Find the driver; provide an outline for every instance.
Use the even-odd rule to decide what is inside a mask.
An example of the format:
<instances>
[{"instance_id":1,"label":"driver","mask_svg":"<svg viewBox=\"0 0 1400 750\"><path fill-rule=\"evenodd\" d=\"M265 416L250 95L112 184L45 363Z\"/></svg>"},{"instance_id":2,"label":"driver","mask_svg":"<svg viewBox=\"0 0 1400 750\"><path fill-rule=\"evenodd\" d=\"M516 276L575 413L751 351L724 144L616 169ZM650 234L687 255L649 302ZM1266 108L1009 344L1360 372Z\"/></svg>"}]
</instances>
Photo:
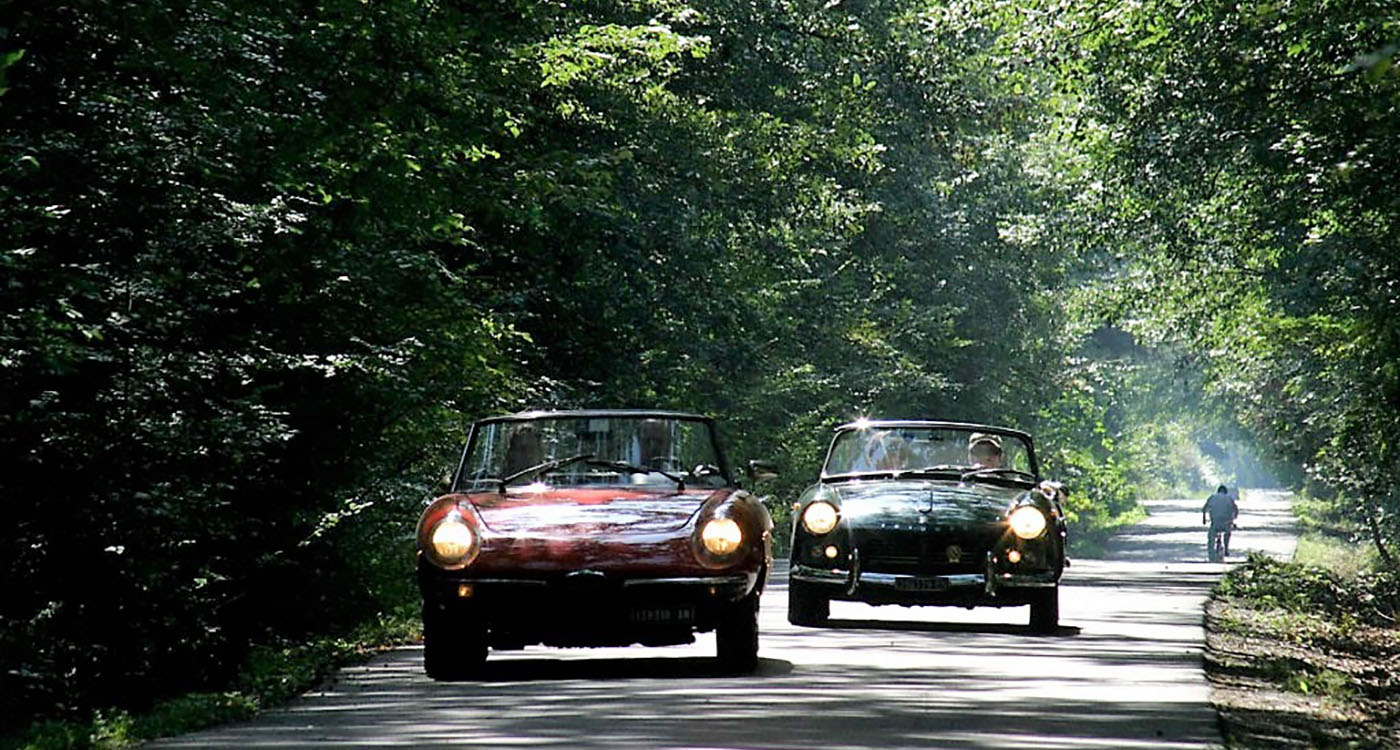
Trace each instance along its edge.
<instances>
[{"instance_id":1,"label":"driver","mask_svg":"<svg viewBox=\"0 0 1400 750\"><path fill-rule=\"evenodd\" d=\"M651 469L668 470L675 470L679 463L672 454L672 444L669 424L659 419L646 419L638 425L637 431L641 465Z\"/></svg>"},{"instance_id":2,"label":"driver","mask_svg":"<svg viewBox=\"0 0 1400 750\"><path fill-rule=\"evenodd\" d=\"M974 433L969 440L968 456L969 463L973 466L980 469L987 469L1002 468L1004 461L1004 453L1000 438L995 435L984 433Z\"/></svg>"}]
</instances>

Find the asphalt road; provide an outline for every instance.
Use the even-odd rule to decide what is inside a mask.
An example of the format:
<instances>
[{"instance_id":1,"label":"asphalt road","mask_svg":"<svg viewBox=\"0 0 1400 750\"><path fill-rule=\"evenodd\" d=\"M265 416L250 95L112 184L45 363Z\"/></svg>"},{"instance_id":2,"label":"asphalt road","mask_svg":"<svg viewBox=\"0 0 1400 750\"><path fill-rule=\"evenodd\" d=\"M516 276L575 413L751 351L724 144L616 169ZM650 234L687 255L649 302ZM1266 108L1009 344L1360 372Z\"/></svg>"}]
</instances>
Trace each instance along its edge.
<instances>
[{"instance_id":1,"label":"asphalt road","mask_svg":"<svg viewBox=\"0 0 1400 750\"><path fill-rule=\"evenodd\" d=\"M491 655L486 680L438 684L422 675L420 647L404 647L343 671L335 680L287 706L246 721L150 744L155 748L481 747L486 748L813 748L1097 748L1218 748L1220 737L1201 666L1203 600L1225 565L1204 562L1205 529L1199 524L1201 500L1150 502L1150 520L1118 538L1102 559L1075 559L1063 582L1060 632L1036 637L1025 628L1027 610L876 607L834 602L832 628L797 628L786 623L786 584L778 574L761 601L761 668L750 677L719 676L712 667L713 635L684 647L575 650L536 648ZM1296 537L1284 495L1252 492L1246 495L1231 560L1253 549L1287 558Z\"/></svg>"}]
</instances>

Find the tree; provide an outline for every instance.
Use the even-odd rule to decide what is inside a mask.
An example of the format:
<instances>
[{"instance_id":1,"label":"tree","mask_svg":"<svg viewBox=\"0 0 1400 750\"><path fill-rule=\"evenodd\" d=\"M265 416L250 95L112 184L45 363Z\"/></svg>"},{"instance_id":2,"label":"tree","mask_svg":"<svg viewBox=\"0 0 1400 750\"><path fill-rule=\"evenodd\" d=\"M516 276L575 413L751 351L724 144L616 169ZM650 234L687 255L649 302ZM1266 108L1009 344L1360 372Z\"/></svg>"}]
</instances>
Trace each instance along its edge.
<instances>
[{"instance_id":1,"label":"tree","mask_svg":"<svg viewBox=\"0 0 1400 750\"><path fill-rule=\"evenodd\" d=\"M1245 9L1230 3L1162 1L1105 10L1048 3L1039 8L1068 14L1060 28L1038 37L1081 109L1067 124L1075 129L1111 201L1086 208L1129 263L1118 288L1127 293L1131 330L1148 342L1186 341L1207 375L1208 388L1240 424L1285 459L1305 466L1311 478L1365 526L1384 557L1399 538L1395 408L1400 392L1393 363L1396 354L1397 200L1389 184L1397 168L1400 82L1393 65L1400 28L1384 2L1273 3Z\"/></svg>"}]
</instances>

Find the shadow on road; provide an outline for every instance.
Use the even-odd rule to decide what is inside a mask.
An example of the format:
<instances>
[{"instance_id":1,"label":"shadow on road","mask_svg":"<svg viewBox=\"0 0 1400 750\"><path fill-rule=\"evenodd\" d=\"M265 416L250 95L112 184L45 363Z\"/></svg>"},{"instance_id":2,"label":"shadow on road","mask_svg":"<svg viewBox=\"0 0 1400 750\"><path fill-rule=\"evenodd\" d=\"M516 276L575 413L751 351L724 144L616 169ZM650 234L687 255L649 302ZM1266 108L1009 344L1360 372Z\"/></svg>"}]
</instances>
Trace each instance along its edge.
<instances>
[{"instance_id":1,"label":"shadow on road","mask_svg":"<svg viewBox=\"0 0 1400 750\"><path fill-rule=\"evenodd\" d=\"M713 657L652 657L640 656L635 658L583 658L564 660L556 658L521 658L488 660L481 677L461 682L518 682L572 680L609 681L641 679L693 680L700 679L733 679L737 676L723 670ZM785 675L793 671L793 663L780 659L760 658L758 667L752 675L742 675L737 677L760 677ZM651 650L637 653L657 653Z\"/></svg>"},{"instance_id":2,"label":"shadow on road","mask_svg":"<svg viewBox=\"0 0 1400 750\"><path fill-rule=\"evenodd\" d=\"M838 630L882 630L912 632L947 633L971 633L1016 635L1035 637L1066 637L1079 635L1080 627L1061 625L1054 633L1040 633L1033 630L1027 625L1019 625L1000 623L931 622L919 621L862 619L837 619L833 618L825 623L822 627Z\"/></svg>"},{"instance_id":3,"label":"shadow on road","mask_svg":"<svg viewBox=\"0 0 1400 750\"><path fill-rule=\"evenodd\" d=\"M1216 735L1213 720L1182 727L1180 703L1160 684L1151 698L1114 691L1105 674L1144 667L1100 654L1084 655L1075 641L1035 641L1016 635L966 633L967 640L949 643L934 632L918 633L922 660L903 650L871 650L875 644L859 642L871 632L823 631L824 644L806 651L803 664L765 657L758 674L745 677L717 677L703 658L504 659L493 667L505 679L454 683L431 682L421 676L421 650L407 649L329 686L291 710L270 712L257 721L185 738L185 747L509 747L650 750L654 748L771 748L803 750L898 748L1163 748L1205 747Z\"/></svg>"},{"instance_id":4,"label":"shadow on road","mask_svg":"<svg viewBox=\"0 0 1400 750\"><path fill-rule=\"evenodd\" d=\"M1170 563L1207 562L1206 543L1207 526L1201 523L1202 498L1157 500L1144 503L1150 515L1146 521L1113 537L1102 552L1091 559ZM1250 490L1240 500L1240 515L1232 541L1231 560L1240 562L1250 552L1259 552L1286 559L1291 557L1296 540L1296 519L1292 514L1287 494L1279 491Z\"/></svg>"}]
</instances>

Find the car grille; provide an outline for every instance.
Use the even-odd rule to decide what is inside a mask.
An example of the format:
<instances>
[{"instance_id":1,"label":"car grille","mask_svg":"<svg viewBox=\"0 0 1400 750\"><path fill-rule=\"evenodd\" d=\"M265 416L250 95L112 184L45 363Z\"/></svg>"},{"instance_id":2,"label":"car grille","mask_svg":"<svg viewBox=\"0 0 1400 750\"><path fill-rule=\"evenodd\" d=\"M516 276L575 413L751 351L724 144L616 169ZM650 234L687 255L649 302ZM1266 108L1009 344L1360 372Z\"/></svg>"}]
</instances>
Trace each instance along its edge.
<instances>
[{"instance_id":1,"label":"car grille","mask_svg":"<svg viewBox=\"0 0 1400 750\"><path fill-rule=\"evenodd\" d=\"M954 533L935 531L878 529L855 537L855 545L859 551L861 570L869 572L920 574L950 574L983 572L987 552L991 549L994 537L963 532Z\"/></svg>"}]
</instances>

